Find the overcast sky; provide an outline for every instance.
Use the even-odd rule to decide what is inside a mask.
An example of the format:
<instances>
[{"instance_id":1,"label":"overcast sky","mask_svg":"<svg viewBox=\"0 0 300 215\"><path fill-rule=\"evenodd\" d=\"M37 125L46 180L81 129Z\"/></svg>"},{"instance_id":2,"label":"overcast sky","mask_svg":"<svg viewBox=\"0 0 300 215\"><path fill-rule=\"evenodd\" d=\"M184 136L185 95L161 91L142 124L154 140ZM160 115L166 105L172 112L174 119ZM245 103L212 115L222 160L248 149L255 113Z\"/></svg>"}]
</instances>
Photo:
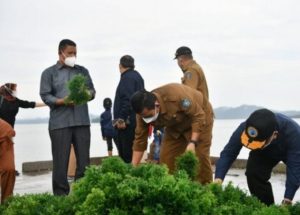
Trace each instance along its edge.
<instances>
[{"instance_id":1,"label":"overcast sky","mask_svg":"<svg viewBox=\"0 0 300 215\"><path fill-rule=\"evenodd\" d=\"M148 90L170 82L180 82L182 73L173 58L176 49L181 45L189 46L192 50L196 61L202 66L207 78L211 102L214 107L225 106L238 106L244 104L258 105L278 110L300 110L300 99L298 95L300 91L300 1L278 0L267 1L261 0L248 1L232 0L220 1L184 0L85 0L0 0L0 43L1 85L7 82L14 82L18 84L18 95L20 99L40 101L39 92L40 77L43 70L56 63L58 58L57 49L60 40L66 38L72 39L77 43L78 55L77 63L84 66L89 70L97 92L95 100L89 103L90 113L99 114L103 111L102 100L107 96L113 98L120 76L118 65L120 57L125 54L131 54L136 59L136 68L144 78ZM49 108L34 110L20 110L18 118L41 117L49 117Z\"/></svg>"}]
</instances>

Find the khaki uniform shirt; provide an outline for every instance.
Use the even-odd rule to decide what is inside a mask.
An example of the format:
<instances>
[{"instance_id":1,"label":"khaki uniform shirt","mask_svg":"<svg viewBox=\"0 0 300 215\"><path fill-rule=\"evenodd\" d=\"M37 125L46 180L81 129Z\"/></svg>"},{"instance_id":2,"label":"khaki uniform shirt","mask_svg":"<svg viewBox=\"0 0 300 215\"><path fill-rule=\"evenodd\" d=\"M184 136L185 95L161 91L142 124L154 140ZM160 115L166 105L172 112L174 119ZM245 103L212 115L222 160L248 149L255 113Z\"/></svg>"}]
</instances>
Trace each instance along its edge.
<instances>
[{"instance_id":1,"label":"khaki uniform shirt","mask_svg":"<svg viewBox=\"0 0 300 215\"><path fill-rule=\"evenodd\" d=\"M197 61L192 60L190 64L188 64L184 71L184 75L182 78L182 84L186 85L194 89L201 91L203 95L207 98L209 98L209 96L207 84L206 79L204 73L202 69L196 62Z\"/></svg>"},{"instance_id":2,"label":"khaki uniform shirt","mask_svg":"<svg viewBox=\"0 0 300 215\"><path fill-rule=\"evenodd\" d=\"M213 113L212 108L206 97L203 97L202 93L184 85L180 84L168 84L152 91L155 95L160 105L160 110L158 118L151 124L157 127L165 127L165 132L167 132L175 139L182 135L184 135L188 141L192 132L201 132L204 126L213 122ZM137 115L137 124L135 132L135 138L133 148L136 151L145 151L147 147L148 130L149 124L145 123L140 115Z\"/></svg>"}]
</instances>

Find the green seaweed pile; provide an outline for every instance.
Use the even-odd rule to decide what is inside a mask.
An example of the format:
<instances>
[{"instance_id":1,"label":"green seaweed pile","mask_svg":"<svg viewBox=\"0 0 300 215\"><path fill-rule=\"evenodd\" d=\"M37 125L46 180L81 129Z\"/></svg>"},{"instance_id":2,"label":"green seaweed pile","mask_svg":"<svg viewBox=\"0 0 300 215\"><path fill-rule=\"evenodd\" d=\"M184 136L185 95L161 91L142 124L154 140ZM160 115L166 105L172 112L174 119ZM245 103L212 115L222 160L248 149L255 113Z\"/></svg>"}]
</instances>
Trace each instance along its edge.
<instances>
[{"instance_id":1,"label":"green seaweed pile","mask_svg":"<svg viewBox=\"0 0 300 215\"><path fill-rule=\"evenodd\" d=\"M144 164L134 167L129 164L124 163L119 157L111 157L103 160L101 166L91 166L87 169L83 178L75 182L72 187L72 192L67 196L63 197L59 197L48 194L32 194L20 196L18 195L7 200L5 204L0 206L0 214L11 215L73 215L138 215L142 214L149 215L201 215L290 215L300 215L300 203L297 203L292 206L283 206L277 205L267 206L260 202L257 198L249 196L246 192L230 184L223 186L214 183L204 186L196 182L191 180L188 174L189 170L180 169L172 175L169 174L166 166L153 164ZM186 161L184 165L178 163L178 166L184 167L188 167ZM191 155L189 153L187 157L190 159Z\"/></svg>"}]
</instances>

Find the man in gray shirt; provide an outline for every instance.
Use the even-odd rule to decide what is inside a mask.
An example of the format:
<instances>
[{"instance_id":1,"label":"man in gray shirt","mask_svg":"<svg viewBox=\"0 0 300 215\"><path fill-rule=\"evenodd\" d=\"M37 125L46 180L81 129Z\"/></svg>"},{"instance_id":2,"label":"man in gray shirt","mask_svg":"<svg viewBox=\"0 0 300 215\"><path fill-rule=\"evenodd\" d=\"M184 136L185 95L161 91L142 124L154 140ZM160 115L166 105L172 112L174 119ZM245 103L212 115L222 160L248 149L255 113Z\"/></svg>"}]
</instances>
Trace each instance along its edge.
<instances>
[{"instance_id":1,"label":"man in gray shirt","mask_svg":"<svg viewBox=\"0 0 300 215\"><path fill-rule=\"evenodd\" d=\"M49 131L52 146L53 166L53 174L52 179L53 193L56 195L68 195L70 189L67 178L68 164L71 144L75 145L74 146L77 163L77 167L75 176L75 180L83 176L85 169L89 164L90 136L90 122L87 104L80 105L66 104L65 100L69 93L67 86L67 82L75 75L81 74L86 77L87 81L86 83L92 100L95 96L95 90L91 78L87 69L81 66L75 64L77 51L75 42L64 38L59 44L58 50L59 58L58 62L54 65L48 68L42 73L40 87L40 95L42 99L50 108Z\"/></svg>"}]
</instances>

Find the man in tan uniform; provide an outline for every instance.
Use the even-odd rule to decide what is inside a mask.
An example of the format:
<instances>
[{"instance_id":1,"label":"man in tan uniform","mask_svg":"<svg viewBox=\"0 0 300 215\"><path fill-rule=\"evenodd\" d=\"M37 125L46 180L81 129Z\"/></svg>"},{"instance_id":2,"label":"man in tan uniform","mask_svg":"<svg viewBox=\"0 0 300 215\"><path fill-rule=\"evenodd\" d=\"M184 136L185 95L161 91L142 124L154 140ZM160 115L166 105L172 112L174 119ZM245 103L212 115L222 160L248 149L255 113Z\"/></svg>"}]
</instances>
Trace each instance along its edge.
<instances>
[{"instance_id":1,"label":"man in tan uniform","mask_svg":"<svg viewBox=\"0 0 300 215\"><path fill-rule=\"evenodd\" d=\"M12 125L8 124L5 120L0 119L0 173L1 195L1 203L3 203L6 198L7 198L14 193L13 192L15 181L15 173L14 154L14 150L13 146L12 137L15 136L15 132L11 126Z\"/></svg>"},{"instance_id":2,"label":"man in tan uniform","mask_svg":"<svg viewBox=\"0 0 300 215\"><path fill-rule=\"evenodd\" d=\"M193 58L191 49L189 47L183 46L176 50L175 57L174 59L177 59L178 66L182 69L184 75L182 78L182 84L186 85L192 88L202 92L202 93L208 100L209 96L208 89L205 76L203 71L202 69Z\"/></svg>"},{"instance_id":3,"label":"man in tan uniform","mask_svg":"<svg viewBox=\"0 0 300 215\"><path fill-rule=\"evenodd\" d=\"M210 163L209 153L212 135L213 115L213 111L211 106L207 99L203 96L201 92L181 84L167 84L150 92L144 91L139 91L134 94L131 99L131 104L133 109L137 114L137 126L135 132L135 138L133 148L133 153L132 164L137 166L140 162L144 152L147 148L148 128L150 124L158 128L165 127L165 132L161 147L160 158L160 162L166 164L169 168L171 172L175 169L175 158L186 151L191 151L195 152L200 162L198 180L203 184L208 183L212 181L212 169Z\"/></svg>"}]
</instances>

